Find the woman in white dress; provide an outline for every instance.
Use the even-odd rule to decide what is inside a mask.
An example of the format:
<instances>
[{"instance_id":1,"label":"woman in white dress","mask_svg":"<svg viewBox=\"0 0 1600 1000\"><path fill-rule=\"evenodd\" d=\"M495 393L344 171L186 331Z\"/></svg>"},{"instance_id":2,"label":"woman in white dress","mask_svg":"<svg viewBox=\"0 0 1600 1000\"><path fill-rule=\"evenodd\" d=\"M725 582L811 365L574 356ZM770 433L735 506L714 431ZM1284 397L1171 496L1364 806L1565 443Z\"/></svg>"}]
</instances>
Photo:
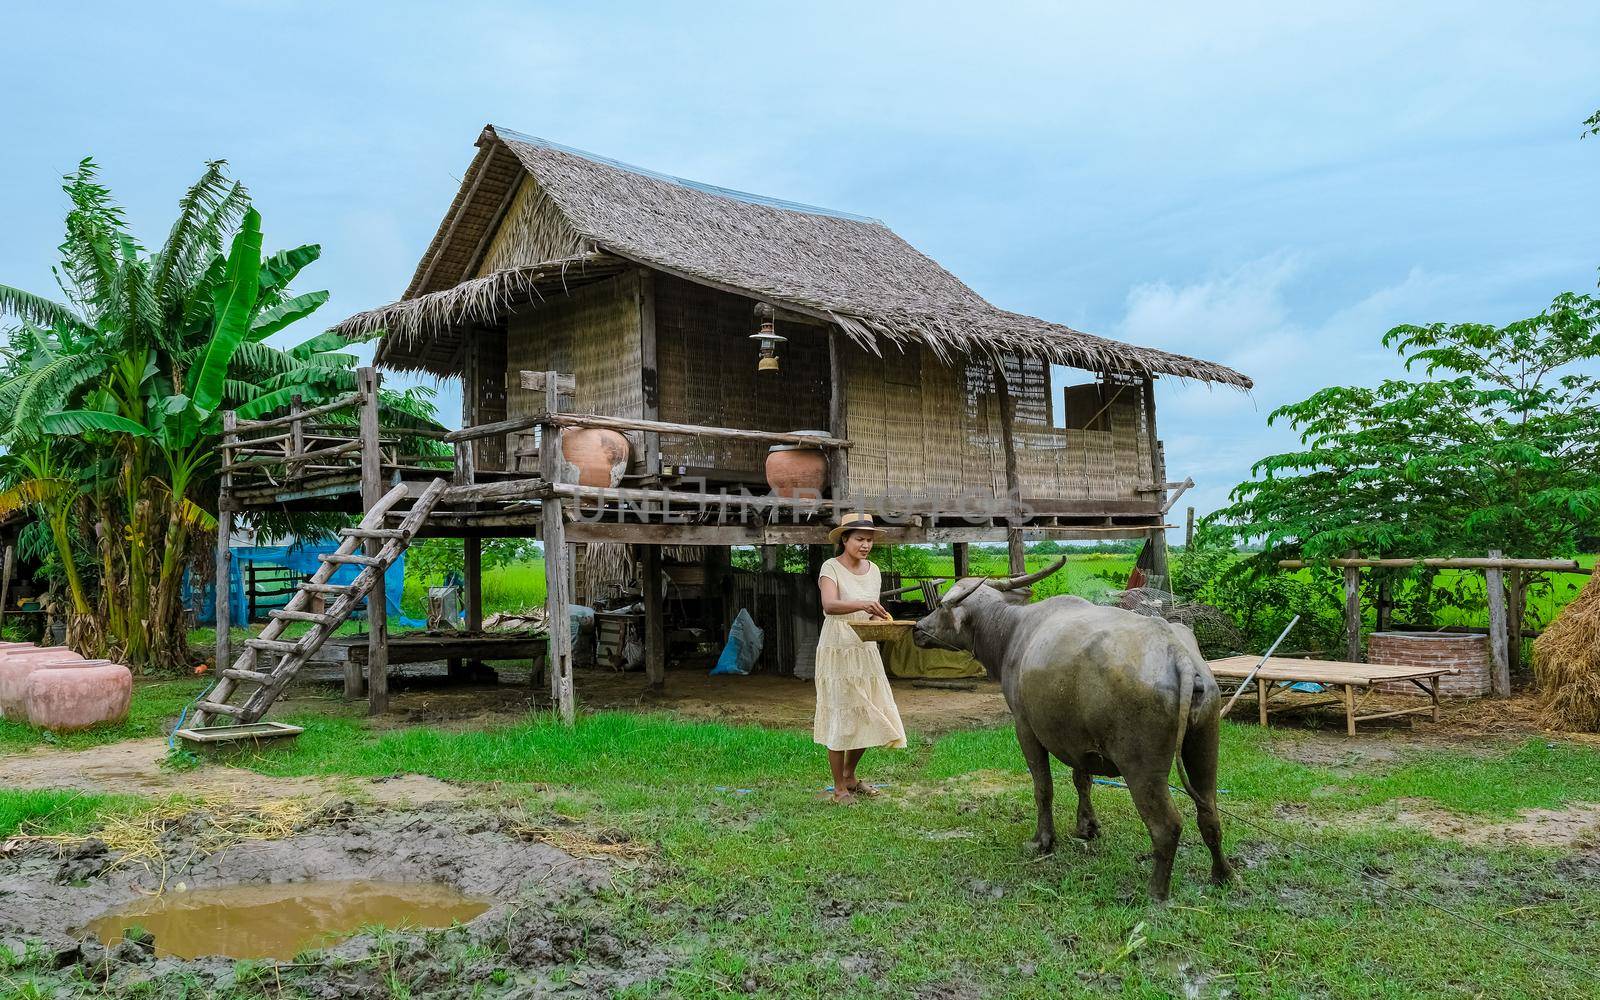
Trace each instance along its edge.
<instances>
[{"instance_id":1,"label":"woman in white dress","mask_svg":"<svg viewBox=\"0 0 1600 1000\"><path fill-rule=\"evenodd\" d=\"M813 739L827 748L834 783L833 802L853 804L857 796L875 796L877 792L857 778L856 768L867 747L906 747L904 730L876 643L861 641L847 621L890 617L879 602L882 575L869 559L877 529L868 513L845 514L828 538L839 545L839 555L825 562L818 577L824 618L816 654L815 679L817 702Z\"/></svg>"}]
</instances>

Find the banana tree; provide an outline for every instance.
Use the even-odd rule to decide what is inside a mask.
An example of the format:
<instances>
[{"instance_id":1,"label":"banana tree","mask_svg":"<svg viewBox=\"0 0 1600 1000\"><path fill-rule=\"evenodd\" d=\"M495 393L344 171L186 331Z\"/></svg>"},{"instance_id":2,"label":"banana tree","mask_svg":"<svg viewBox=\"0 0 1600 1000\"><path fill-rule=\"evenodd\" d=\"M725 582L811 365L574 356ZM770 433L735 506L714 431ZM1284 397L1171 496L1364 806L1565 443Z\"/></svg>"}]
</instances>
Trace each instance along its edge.
<instances>
[{"instance_id":1,"label":"banana tree","mask_svg":"<svg viewBox=\"0 0 1600 1000\"><path fill-rule=\"evenodd\" d=\"M328 298L326 291L292 295L288 284L321 253L313 244L263 257L260 221L240 185L228 181L214 162L180 202L178 219L160 249L147 254L126 230L122 216L87 159L63 186L71 201L60 275L64 303L0 284L0 313L20 321L0 362L0 439L14 454L45 440L55 455L73 447L78 469L95 469L65 506L78 510L94 529L59 535L63 546L95 544L99 581L97 603L81 578L75 585L75 614L91 607L105 641L101 648L136 664L176 665L186 659L178 592L191 537L215 523L197 499L212 476L222 407L273 408L284 391L312 398L351 360L323 335L288 351L269 346L267 339L316 311ZM54 514L53 497L31 501L47 519ZM20 467L0 484L19 486L30 476Z\"/></svg>"}]
</instances>

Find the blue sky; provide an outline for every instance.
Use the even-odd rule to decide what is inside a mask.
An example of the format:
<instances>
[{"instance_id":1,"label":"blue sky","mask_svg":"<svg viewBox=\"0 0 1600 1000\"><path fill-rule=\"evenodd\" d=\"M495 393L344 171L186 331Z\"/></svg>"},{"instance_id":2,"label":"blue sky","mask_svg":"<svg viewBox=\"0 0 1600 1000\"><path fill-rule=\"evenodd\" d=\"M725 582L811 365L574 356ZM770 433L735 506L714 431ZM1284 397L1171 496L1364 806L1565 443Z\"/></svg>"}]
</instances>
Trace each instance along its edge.
<instances>
[{"instance_id":1,"label":"blue sky","mask_svg":"<svg viewBox=\"0 0 1600 1000\"><path fill-rule=\"evenodd\" d=\"M997 304L1120 338L1226 362L1256 378L1254 394L1164 383L1158 403L1171 476L1200 481L1186 501L1211 510L1259 457L1291 442L1264 418L1276 406L1334 382L1372 382L1396 370L1377 340L1398 322L1510 320L1535 313L1561 290L1592 290L1600 261L1600 140L1578 141L1579 122L1600 106L1600 7L1585 4L1345 3L1312 10L1284 4L727 4L263 3L26 5L10 13L0 87L8 149L0 161L0 281L47 291L63 211L56 178L91 153L148 243L162 237L176 199L207 157L226 157L254 194L272 246L320 241L325 255L301 286L331 288L327 322L397 297L455 191L479 127L490 121L677 175L879 217Z\"/></svg>"}]
</instances>

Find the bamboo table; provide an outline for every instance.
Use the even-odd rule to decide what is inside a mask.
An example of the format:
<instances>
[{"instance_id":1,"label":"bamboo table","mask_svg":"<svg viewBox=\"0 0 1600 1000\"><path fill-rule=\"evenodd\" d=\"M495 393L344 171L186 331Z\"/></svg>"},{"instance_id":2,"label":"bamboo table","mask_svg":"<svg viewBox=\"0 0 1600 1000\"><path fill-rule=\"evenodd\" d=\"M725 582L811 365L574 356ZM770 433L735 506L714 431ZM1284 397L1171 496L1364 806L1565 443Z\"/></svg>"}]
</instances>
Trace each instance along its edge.
<instances>
[{"instance_id":1,"label":"bamboo table","mask_svg":"<svg viewBox=\"0 0 1600 1000\"><path fill-rule=\"evenodd\" d=\"M1319 702L1297 704L1296 709L1339 703L1345 710L1347 734L1354 737L1357 723L1398 716L1431 713L1433 721L1439 721L1439 677L1459 672L1454 667L1424 668L1389 665L1271 657L1255 676L1260 724L1264 727L1268 724L1270 700L1277 682L1310 682L1340 689L1339 697ZM1429 697L1430 705L1357 715L1357 688L1367 694L1375 682L1409 682ZM1230 679L1242 682L1261 661L1258 656L1242 655L1208 662L1217 679Z\"/></svg>"}]
</instances>

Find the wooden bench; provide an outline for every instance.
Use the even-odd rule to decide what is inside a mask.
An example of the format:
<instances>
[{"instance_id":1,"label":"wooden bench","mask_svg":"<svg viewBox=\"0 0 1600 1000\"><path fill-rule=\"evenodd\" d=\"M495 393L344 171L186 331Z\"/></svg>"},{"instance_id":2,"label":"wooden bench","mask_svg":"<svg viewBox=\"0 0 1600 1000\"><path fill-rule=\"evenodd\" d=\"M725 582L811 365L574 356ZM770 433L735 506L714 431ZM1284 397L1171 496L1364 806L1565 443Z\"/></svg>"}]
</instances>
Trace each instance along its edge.
<instances>
[{"instance_id":1,"label":"wooden bench","mask_svg":"<svg viewBox=\"0 0 1600 1000\"><path fill-rule=\"evenodd\" d=\"M1314 683L1340 689L1339 697L1319 702L1295 704L1296 709L1328 704L1341 704L1345 710L1347 735L1355 735L1357 723L1398 716L1429 713L1436 723L1439 719L1439 677L1457 672L1454 667L1424 668L1389 665L1271 657L1255 676L1260 724L1264 727L1268 724L1269 703L1279 682ZM1357 688L1367 694L1375 682L1409 682L1430 698L1430 705L1357 715ZM1243 681L1261 660L1258 656L1243 655L1210 661L1212 672L1220 680Z\"/></svg>"}]
</instances>

